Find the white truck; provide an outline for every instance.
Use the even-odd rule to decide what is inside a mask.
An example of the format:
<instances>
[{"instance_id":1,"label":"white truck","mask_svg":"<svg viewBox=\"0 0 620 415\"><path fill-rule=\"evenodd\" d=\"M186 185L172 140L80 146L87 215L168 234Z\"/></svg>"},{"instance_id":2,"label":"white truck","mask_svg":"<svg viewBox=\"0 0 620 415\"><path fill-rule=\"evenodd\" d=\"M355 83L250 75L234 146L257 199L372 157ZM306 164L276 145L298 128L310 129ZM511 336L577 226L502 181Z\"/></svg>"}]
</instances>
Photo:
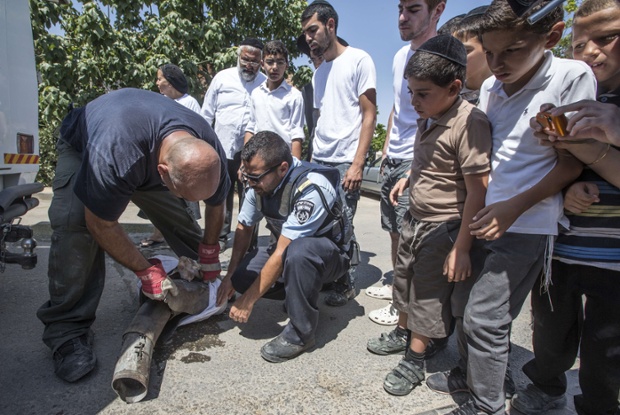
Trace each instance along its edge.
<instances>
[{"instance_id":1,"label":"white truck","mask_svg":"<svg viewBox=\"0 0 620 415\"><path fill-rule=\"evenodd\" d=\"M38 205L38 199L31 196L43 189L42 185L34 182L39 166L38 107L38 96L37 79L29 5L26 0L0 0L0 272L6 263L19 263L24 268L34 268L37 259L34 250L36 243L32 237L32 231L28 226L19 225L19 217ZM12 253L7 248L7 243L20 241L24 253Z\"/></svg>"}]
</instances>

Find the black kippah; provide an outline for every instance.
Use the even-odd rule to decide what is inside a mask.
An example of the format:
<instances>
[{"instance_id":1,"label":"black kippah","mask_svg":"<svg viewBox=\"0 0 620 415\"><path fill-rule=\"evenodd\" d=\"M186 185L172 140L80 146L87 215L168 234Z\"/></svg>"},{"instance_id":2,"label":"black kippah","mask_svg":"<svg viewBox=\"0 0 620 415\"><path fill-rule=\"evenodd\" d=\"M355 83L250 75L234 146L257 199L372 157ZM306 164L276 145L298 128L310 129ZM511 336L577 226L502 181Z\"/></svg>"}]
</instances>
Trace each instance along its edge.
<instances>
[{"instance_id":1,"label":"black kippah","mask_svg":"<svg viewBox=\"0 0 620 415\"><path fill-rule=\"evenodd\" d=\"M535 2L535 0L507 0L507 1L512 9L518 17L520 17L524 15L531 7Z\"/></svg>"},{"instance_id":2,"label":"black kippah","mask_svg":"<svg viewBox=\"0 0 620 415\"><path fill-rule=\"evenodd\" d=\"M161 70L164 77L172 86L182 94L186 94L188 91L188 85L187 80L182 71L178 66L171 64L167 64L158 68Z\"/></svg>"},{"instance_id":3,"label":"black kippah","mask_svg":"<svg viewBox=\"0 0 620 415\"><path fill-rule=\"evenodd\" d=\"M462 66L466 66L467 62L467 52L462 42L450 35L442 34L443 35L438 35L428 40L417 49L417 51L422 51L442 57Z\"/></svg>"},{"instance_id":4,"label":"black kippah","mask_svg":"<svg viewBox=\"0 0 620 415\"><path fill-rule=\"evenodd\" d=\"M474 16L478 16L482 15L486 12L489 7L488 5L483 5L485 6L480 6L473 9L466 13L465 18L468 18Z\"/></svg>"},{"instance_id":5,"label":"black kippah","mask_svg":"<svg viewBox=\"0 0 620 415\"><path fill-rule=\"evenodd\" d=\"M259 40L255 38L245 38L240 44L240 46L249 46L262 50L263 48L263 43Z\"/></svg>"},{"instance_id":6,"label":"black kippah","mask_svg":"<svg viewBox=\"0 0 620 415\"><path fill-rule=\"evenodd\" d=\"M328 6L332 8L334 7L327 1L323 0L315 0L309 5L323 5Z\"/></svg>"}]
</instances>

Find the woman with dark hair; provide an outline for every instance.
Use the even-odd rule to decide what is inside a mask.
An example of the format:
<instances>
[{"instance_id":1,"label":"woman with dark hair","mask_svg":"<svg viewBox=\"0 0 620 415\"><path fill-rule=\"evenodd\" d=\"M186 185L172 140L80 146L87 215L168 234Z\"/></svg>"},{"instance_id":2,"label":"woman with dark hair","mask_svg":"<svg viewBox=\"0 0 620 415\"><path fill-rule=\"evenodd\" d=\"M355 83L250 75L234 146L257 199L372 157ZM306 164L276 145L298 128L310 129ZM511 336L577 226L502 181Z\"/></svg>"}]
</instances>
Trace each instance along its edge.
<instances>
[{"instance_id":1,"label":"woman with dark hair","mask_svg":"<svg viewBox=\"0 0 620 415\"><path fill-rule=\"evenodd\" d=\"M159 67L157 71L157 75L156 84L161 94L176 101L187 108L199 114L201 107L195 98L188 94L188 83L184 74L180 68L173 64L166 64ZM164 238L161 232L155 227L153 233L148 237L140 241L140 248L152 247L160 244L164 242ZM200 210L198 202L186 202L190 211L197 220L201 217ZM141 210L138 215L144 218L144 214Z\"/></svg>"}]
</instances>

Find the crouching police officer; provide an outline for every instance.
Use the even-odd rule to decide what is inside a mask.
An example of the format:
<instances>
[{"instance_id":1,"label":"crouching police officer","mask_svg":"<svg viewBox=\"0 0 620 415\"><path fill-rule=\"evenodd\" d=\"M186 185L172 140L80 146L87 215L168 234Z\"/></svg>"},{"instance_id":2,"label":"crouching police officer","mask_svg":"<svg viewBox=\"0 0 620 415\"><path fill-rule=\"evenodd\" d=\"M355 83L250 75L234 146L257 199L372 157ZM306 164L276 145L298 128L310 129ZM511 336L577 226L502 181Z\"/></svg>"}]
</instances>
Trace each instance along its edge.
<instances>
[{"instance_id":1,"label":"crouching police officer","mask_svg":"<svg viewBox=\"0 0 620 415\"><path fill-rule=\"evenodd\" d=\"M340 278L348 272L350 261L348 252L350 243L351 228L346 215L342 215L341 198L338 185L339 175L337 169L297 160L292 157L289 145L275 133L264 131L256 134L243 148L241 174L249 188L239 215L229 268L218 293L218 305L237 292L244 293L235 302L230 311L230 317L237 322L246 323L258 298L284 299L290 321L280 335L263 346L260 353L269 362L282 362L293 358L314 346L318 319L318 297L322 285ZM246 254L254 227L263 217L275 240L269 247L261 247Z\"/></svg>"}]
</instances>

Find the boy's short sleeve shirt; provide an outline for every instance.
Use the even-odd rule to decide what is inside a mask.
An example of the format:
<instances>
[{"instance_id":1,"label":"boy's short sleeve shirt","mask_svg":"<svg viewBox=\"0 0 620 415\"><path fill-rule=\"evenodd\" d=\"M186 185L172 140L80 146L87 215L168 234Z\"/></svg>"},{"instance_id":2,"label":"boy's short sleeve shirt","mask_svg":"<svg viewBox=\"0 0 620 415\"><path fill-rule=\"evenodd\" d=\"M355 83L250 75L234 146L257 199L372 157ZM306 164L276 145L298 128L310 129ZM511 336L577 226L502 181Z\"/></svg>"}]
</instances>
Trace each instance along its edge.
<instances>
[{"instance_id":1,"label":"boy's short sleeve shirt","mask_svg":"<svg viewBox=\"0 0 620 415\"><path fill-rule=\"evenodd\" d=\"M486 80L481 86L479 108L486 113L492 125L493 137L492 168L486 198L486 205L507 200L529 189L546 176L554 167L557 161L557 155L553 148L541 145L530 126L530 119L537 114L542 104L550 103L559 106L585 99L596 99L596 80L590 69L584 62L555 58L550 51L546 51L543 63L531 80L519 91L508 97L503 89L503 84L492 77ZM558 223L568 225L563 213L563 198L559 193L540 202L521 215L508 230L508 232L545 235L558 235Z\"/></svg>"},{"instance_id":2,"label":"boy's short sleeve shirt","mask_svg":"<svg viewBox=\"0 0 620 415\"><path fill-rule=\"evenodd\" d=\"M261 131L272 131L276 133L290 145L293 139L299 139L303 140L305 136L303 128L304 124L304 104L301 92L284 81L273 91L269 90L265 81L251 93L251 117L245 130L254 134Z\"/></svg>"},{"instance_id":3,"label":"boy's short sleeve shirt","mask_svg":"<svg viewBox=\"0 0 620 415\"><path fill-rule=\"evenodd\" d=\"M394 57L392 69L393 79L394 105L394 115L392 121L392 127L390 131L387 154L390 158L411 160L413 156L413 143L416 135L418 115L410 101L410 95L408 89L408 83L404 76L405 68L409 60L415 51L411 49L410 45L406 45L398 51Z\"/></svg>"},{"instance_id":4,"label":"boy's short sleeve shirt","mask_svg":"<svg viewBox=\"0 0 620 415\"><path fill-rule=\"evenodd\" d=\"M463 176L486 173L490 169L491 137L491 128L485 114L466 101L458 98L454 105L442 116L427 127L427 119L419 119L410 179L409 205L412 216L417 219L435 222L461 219L467 193Z\"/></svg>"},{"instance_id":5,"label":"boy's short sleeve shirt","mask_svg":"<svg viewBox=\"0 0 620 415\"><path fill-rule=\"evenodd\" d=\"M376 73L374 64L370 56L362 50L348 46L342 54L332 61L323 63L315 72L313 77L314 97L314 107L320 111L320 116L317 123L313 145L313 159L320 161L339 163L352 162L358 147L362 123L362 113L359 97L370 89L376 89Z\"/></svg>"}]
</instances>

